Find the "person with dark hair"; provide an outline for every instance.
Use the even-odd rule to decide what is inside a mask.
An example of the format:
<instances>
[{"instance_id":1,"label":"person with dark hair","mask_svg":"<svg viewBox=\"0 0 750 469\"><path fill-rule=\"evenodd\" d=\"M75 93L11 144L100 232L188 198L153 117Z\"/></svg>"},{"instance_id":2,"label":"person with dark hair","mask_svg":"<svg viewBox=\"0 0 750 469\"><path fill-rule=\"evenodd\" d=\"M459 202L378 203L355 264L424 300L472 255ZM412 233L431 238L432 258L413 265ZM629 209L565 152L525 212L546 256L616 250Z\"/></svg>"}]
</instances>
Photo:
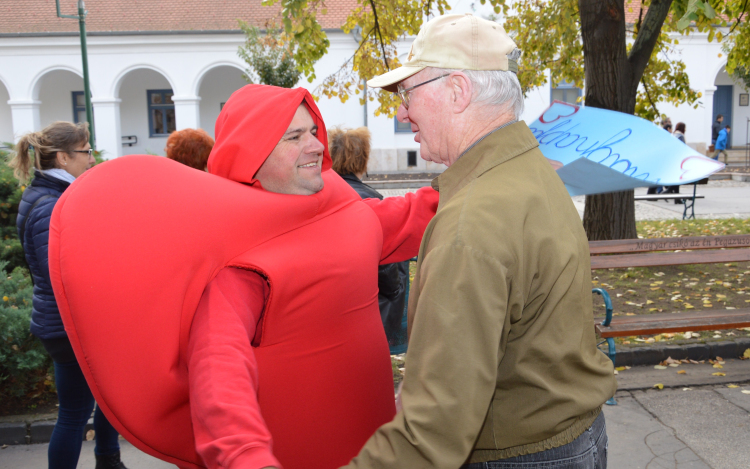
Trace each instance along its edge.
<instances>
[{"instance_id":1,"label":"person with dark hair","mask_svg":"<svg viewBox=\"0 0 750 469\"><path fill-rule=\"evenodd\" d=\"M332 169L342 177L358 194L362 199L373 198L382 200L384 196L362 181L366 173L369 159L371 134L365 126L351 130L336 128L329 131L329 149L333 163ZM409 261L383 265L378 267L378 296L381 319L390 346L399 345L403 335L401 329L405 306L406 291L409 279Z\"/></svg>"},{"instance_id":2,"label":"person with dark hair","mask_svg":"<svg viewBox=\"0 0 750 469\"><path fill-rule=\"evenodd\" d=\"M726 153L726 149L728 145L728 138L731 128L728 124L725 128L720 131L716 140L715 145L715 151L712 157L713 159L718 160L719 155L723 153L724 159L725 166L728 162L728 154Z\"/></svg>"},{"instance_id":3,"label":"person with dark hair","mask_svg":"<svg viewBox=\"0 0 750 469\"><path fill-rule=\"evenodd\" d=\"M686 127L683 122L676 123L675 130L673 135L684 144L686 143L685 138L685 131ZM673 194L679 194L680 185L672 185L670 186L665 186L664 193ZM675 199L673 203L678 204L684 203L684 199Z\"/></svg>"},{"instance_id":4,"label":"person with dark hair","mask_svg":"<svg viewBox=\"0 0 750 469\"><path fill-rule=\"evenodd\" d=\"M172 132L167 140L165 151L167 158L171 159L191 167L202 171L206 170L209 156L214 144L214 140L202 129L192 129L188 128Z\"/></svg>"},{"instance_id":5,"label":"person with dark hair","mask_svg":"<svg viewBox=\"0 0 750 469\"><path fill-rule=\"evenodd\" d=\"M56 388L59 402L58 417L51 436L48 451L49 469L75 469L81 452L84 429L94 409L95 401L75 356L62 321L51 283L48 262L49 227L53 209L68 186L95 163L89 140L88 124L57 121L40 131L26 134L17 142L15 154L9 163L18 179L25 183L33 173L33 180L23 193L16 223L19 236L34 283L32 306L31 333L40 339L44 347L53 359ZM126 469L120 458L118 434L97 405L94 415L96 469Z\"/></svg>"},{"instance_id":6,"label":"person with dark hair","mask_svg":"<svg viewBox=\"0 0 750 469\"><path fill-rule=\"evenodd\" d=\"M664 130L668 130L671 134L672 124L671 119L668 117L662 121L662 126Z\"/></svg>"},{"instance_id":7,"label":"person with dark hair","mask_svg":"<svg viewBox=\"0 0 750 469\"><path fill-rule=\"evenodd\" d=\"M719 136L719 134L722 129L721 130L721 125L723 121L723 116L722 114L718 114L714 123L712 126L712 131L711 144L714 146Z\"/></svg>"}]
</instances>

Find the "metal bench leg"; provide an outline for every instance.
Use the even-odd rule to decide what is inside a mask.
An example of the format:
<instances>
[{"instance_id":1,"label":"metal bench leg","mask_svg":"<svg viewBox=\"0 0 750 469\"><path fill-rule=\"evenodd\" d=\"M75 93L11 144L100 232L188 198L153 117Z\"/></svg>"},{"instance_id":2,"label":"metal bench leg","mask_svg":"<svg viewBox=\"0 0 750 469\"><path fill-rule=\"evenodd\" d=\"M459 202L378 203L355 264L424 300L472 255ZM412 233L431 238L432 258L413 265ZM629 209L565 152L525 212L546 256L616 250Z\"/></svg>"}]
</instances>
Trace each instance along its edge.
<instances>
[{"instance_id":1,"label":"metal bench leg","mask_svg":"<svg viewBox=\"0 0 750 469\"><path fill-rule=\"evenodd\" d=\"M613 338L607 338L608 348L608 355L611 360L615 365L616 354L615 343ZM604 403L607 405L617 405L617 402L613 396Z\"/></svg>"},{"instance_id":2,"label":"metal bench leg","mask_svg":"<svg viewBox=\"0 0 750 469\"><path fill-rule=\"evenodd\" d=\"M684 203L683 220L690 219L695 219L694 208L696 192L697 192L697 183L693 185L693 193L692 198L688 199L688 198L683 199ZM688 217L688 210L690 211L690 215Z\"/></svg>"}]
</instances>

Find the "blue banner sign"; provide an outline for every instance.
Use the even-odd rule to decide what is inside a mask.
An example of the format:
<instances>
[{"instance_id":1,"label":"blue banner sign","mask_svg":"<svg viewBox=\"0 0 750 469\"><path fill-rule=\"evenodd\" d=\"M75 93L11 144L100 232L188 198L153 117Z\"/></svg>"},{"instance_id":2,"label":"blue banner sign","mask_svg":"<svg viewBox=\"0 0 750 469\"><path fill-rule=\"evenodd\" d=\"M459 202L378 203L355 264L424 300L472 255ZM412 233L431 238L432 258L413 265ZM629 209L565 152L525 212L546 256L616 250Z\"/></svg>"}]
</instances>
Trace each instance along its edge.
<instances>
[{"instance_id":1,"label":"blue banner sign","mask_svg":"<svg viewBox=\"0 0 750 469\"><path fill-rule=\"evenodd\" d=\"M549 108L529 127L539 142L540 149L556 169L571 195L585 195L628 190L640 187L686 184L700 180L724 168L724 164L700 154L658 126L639 117L618 112L554 101Z\"/></svg>"}]
</instances>

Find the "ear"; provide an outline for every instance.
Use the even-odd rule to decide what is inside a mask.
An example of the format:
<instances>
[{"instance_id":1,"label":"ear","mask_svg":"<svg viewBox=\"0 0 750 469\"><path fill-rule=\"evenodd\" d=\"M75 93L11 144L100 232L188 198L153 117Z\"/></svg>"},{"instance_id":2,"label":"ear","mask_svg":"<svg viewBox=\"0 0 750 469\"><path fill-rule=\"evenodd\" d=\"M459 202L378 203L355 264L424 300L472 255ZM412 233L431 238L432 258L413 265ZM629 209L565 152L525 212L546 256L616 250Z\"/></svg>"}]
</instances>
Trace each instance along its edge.
<instances>
[{"instance_id":1,"label":"ear","mask_svg":"<svg viewBox=\"0 0 750 469\"><path fill-rule=\"evenodd\" d=\"M63 168L67 165L67 161L68 157L66 153L58 151L56 154L57 167L59 168Z\"/></svg>"},{"instance_id":2,"label":"ear","mask_svg":"<svg viewBox=\"0 0 750 469\"><path fill-rule=\"evenodd\" d=\"M464 112L469 105L470 105L473 92L473 84L466 74L462 72L452 72L447 78L448 81L451 88L452 108L453 112L457 114Z\"/></svg>"}]
</instances>

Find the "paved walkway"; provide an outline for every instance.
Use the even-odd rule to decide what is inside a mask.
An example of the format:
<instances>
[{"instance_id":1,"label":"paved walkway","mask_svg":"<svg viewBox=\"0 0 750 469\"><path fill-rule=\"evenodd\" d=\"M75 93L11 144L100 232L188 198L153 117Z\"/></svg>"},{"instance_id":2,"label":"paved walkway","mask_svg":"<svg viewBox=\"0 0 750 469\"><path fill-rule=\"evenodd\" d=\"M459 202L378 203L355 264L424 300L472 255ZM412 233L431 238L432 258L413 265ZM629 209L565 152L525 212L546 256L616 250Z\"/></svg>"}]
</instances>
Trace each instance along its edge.
<instances>
[{"instance_id":1,"label":"paved walkway","mask_svg":"<svg viewBox=\"0 0 750 469\"><path fill-rule=\"evenodd\" d=\"M609 469L695 469L700 468L723 469L750 468L750 360L727 360L722 370L728 376L719 378L710 375L716 370L709 364L693 365L657 370L650 366L634 368L618 373L619 390L616 396L618 406L604 406L609 438ZM0 450L0 469L36 469L46 467L47 444L12 446ZM146 455L122 440L123 459L130 469L165 469L173 466ZM93 442L85 442L79 468L90 469L94 467ZM659 382L666 386L662 391L651 388ZM687 374L677 374L683 368Z\"/></svg>"},{"instance_id":2,"label":"paved walkway","mask_svg":"<svg viewBox=\"0 0 750 469\"><path fill-rule=\"evenodd\" d=\"M696 200L695 208L696 218L750 218L750 182L742 182L730 180L720 180L718 181L711 181L706 185L698 186L698 194L704 195L705 199ZM683 205L664 201L654 202L636 201L636 220L653 220L682 219ZM417 189L384 189L379 191L386 197L402 195L408 192L413 192ZM585 196L573 197L573 201L581 217L583 217L584 204ZM645 195L648 189L642 188L635 191L637 195ZM687 192L688 187L682 187L681 192Z\"/></svg>"}]
</instances>

